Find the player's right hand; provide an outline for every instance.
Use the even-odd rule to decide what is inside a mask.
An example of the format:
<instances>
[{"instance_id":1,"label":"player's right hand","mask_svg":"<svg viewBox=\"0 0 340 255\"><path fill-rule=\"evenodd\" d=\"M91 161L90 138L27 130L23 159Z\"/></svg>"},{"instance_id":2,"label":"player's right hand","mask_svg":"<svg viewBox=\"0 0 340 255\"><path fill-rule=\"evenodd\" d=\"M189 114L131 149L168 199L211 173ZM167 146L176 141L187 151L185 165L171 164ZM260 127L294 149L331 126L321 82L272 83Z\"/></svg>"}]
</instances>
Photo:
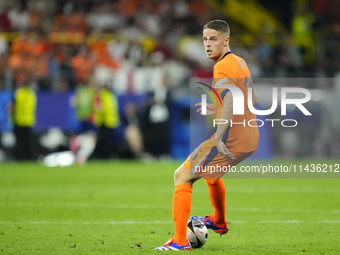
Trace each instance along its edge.
<instances>
[{"instance_id":1,"label":"player's right hand","mask_svg":"<svg viewBox=\"0 0 340 255\"><path fill-rule=\"evenodd\" d=\"M206 105L207 111L205 115L203 116L210 116L215 115L214 106L214 104L208 103ZM202 112L202 103L198 103L194 105L196 106L200 106L201 107L197 109L197 112L200 113Z\"/></svg>"},{"instance_id":2,"label":"player's right hand","mask_svg":"<svg viewBox=\"0 0 340 255\"><path fill-rule=\"evenodd\" d=\"M221 140L216 141L215 139L215 143L218 151L221 155L227 159L229 159L234 160L235 158L235 157L227 148L225 144L222 140Z\"/></svg>"}]
</instances>

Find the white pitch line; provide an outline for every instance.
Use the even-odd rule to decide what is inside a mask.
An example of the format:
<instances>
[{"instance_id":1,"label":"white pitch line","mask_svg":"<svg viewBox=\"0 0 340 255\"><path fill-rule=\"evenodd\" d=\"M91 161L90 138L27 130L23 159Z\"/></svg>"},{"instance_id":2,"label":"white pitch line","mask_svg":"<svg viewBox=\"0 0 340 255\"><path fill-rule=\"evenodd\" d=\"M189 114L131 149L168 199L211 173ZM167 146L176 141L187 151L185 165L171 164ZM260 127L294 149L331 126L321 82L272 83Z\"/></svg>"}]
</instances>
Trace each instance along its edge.
<instances>
[{"instance_id":1,"label":"white pitch line","mask_svg":"<svg viewBox=\"0 0 340 255\"><path fill-rule=\"evenodd\" d=\"M30 203L5 203L1 202L0 206L4 207L8 206L25 207L43 207L47 206L56 207L69 207L90 208L112 208L127 209L131 208L136 209L171 209L171 205L151 205L135 204L137 205L129 204L101 204L79 203L48 203L36 203L38 204Z\"/></svg>"},{"instance_id":2,"label":"white pitch line","mask_svg":"<svg viewBox=\"0 0 340 255\"><path fill-rule=\"evenodd\" d=\"M22 224L33 225L63 225L76 224L95 225L99 225L106 224L108 225L113 224L111 225L120 224L167 224L171 224L174 222L172 221L117 221L99 222L101 221L95 222L74 222L66 221L62 222L38 221L18 222L12 222L0 221L0 224L3 225L17 224L18 225Z\"/></svg>"},{"instance_id":3,"label":"white pitch line","mask_svg":"<svg viewBox=\"0 0 340 255\"><path fill-rule=\"evenodd\" d=\"M30 203L7 203L1 202L0 207L8 207L12 206L17 207L54 207L87 208L94 208L129 209L143 209L147 210L152 209L160 209L171 210L171 205L156 205L134 204L106 204L78 203L72 204L74 203L36 203L38 204ZM288 209L290 208L278 209L268 208L246 207L227 207L227 211L231 211L256 212L270 212L293 213L317 213L340 214L340 210L333 210L311 209L302 209L296 208ZM192 206L192 210L210 210L212 207L198 206Z\"/></svg>"},{"instance_id":4,"label":"white pitch line","mask_svg":"<svg viewBox=\"0 0 340 255\"><path fill-rule=\"evenodd\" d=\"M324 220L312 221L294 220L288 220L284 221L260 221L261 224L294 224L311 223L317 223L324 224L322 223L329 224L340 223L340 220Z\"/></svg>"},{"instance_id":5,"label":"white pitch line","mask_svg":"<svg viewBox=\"0 0 340 255\"><path fill-rule=\"evenodd\" d=\"M173 224L173 221L114 221L102 222L98 221L94 222L74 222L68 221L64 222L48 221L39 221L17 222L12 222L0 221L0 225L118 225L122 224L126 225L141 224L145 225L147 224L151 225L152 224ZM270 221L265 221L254 222L238 221L231 221L232 224L269 224L308 224L312 223L319 224L331 224L340 223L340 220L326 220L312 221L294 220Z\"/></svg>"}]
</instances>

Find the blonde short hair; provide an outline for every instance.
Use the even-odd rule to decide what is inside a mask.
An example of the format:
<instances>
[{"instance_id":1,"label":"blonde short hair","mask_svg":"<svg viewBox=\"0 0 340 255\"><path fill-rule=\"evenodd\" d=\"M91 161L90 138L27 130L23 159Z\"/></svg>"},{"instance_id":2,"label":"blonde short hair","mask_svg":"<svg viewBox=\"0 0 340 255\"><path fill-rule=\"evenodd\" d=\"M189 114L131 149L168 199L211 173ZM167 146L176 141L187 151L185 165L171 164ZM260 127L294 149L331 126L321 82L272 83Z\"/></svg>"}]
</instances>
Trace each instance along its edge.
<instances>
[{"instance_id":1,"label":"blonde short hair","mask_svg":"<svg viewBox=\"0 0 340 255\"><path fill-rule=\"evenodd\" d=\"M219 32L220 33L225 34L228 38L230 35L230 28L228 24L228 23L223 20L213 20L209 22L204 26L203 30L209 28L209 29L213 29Z\"/></svg>"}]
</instances>

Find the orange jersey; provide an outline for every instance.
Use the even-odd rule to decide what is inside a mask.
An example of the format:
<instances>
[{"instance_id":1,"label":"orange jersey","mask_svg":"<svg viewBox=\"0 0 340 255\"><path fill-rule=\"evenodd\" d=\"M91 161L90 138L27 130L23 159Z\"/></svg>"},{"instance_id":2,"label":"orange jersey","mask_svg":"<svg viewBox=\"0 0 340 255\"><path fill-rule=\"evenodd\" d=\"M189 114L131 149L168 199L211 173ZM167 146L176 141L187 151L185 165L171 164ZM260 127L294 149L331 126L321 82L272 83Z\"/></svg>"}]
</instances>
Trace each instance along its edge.
<instances>
[{"instance_id":1,"label":"orange jersey","mask_svg":"<svg viewBox=\"0 0 340 255\"><path fill-rule=\"evenodd\" d=\"M225 102L220 103L220 99L224 98L225 94L238 89L239 93L243 93L243 98L238 96L234 92L233 97L233 102L240 100L244 108L244 114L240 115L234 114L232 121L234 124L229 126L222 137L222 141L225 142L227 149L235 155L235 159L227 159L219 153L215 143L215 134L209 139L201 143L189 156L183 165L193 174L205 178L211 183L213 183L224 175L226 171L218 171L222 167L231 167L236 165L251 155L257 148L259 137L259 133L258 128L249 126L248 120L256 119L256 115L250 112L247 107L247 88L252 85L250 73L245 61L231 52L227 52L224 56L214 67L214 82L213 86L219 97L214 94L215 102L214 106L216 119L220 119L222 110ZM231 86L228 88L221 88L219 84ZM249 123L255 127L257 122L253 121ZM218 170L216 171L209 170L209 167ZM233 110L235 111L236 106Z\"/></svg>"},{"instance_id":2,"label":"orange jersey","mask_svg":"<svg viewBox=\"0 0 340 255\"><path fill-rule=\"evenodd\" d=\"M219 80L223 84L235 86L241 90L243 94L244 114L242 115L238 115L234 114L232 121L233 125L230 125L226 131L222 139L226 143L226 147L232 152L243 152L243 153L255 151L257 148L259 137L259 132L257 127L252 127L257 125L256 121L247 122L250 120L256 120L256 115L249 111L247 104L247 89L252 86L251 75L247 65L245 61L231 52L228 52L220 61L215 64L213 73L214 79L214 87L222 99L222 106L216 96L215 112L216 119L220 119L221 114L224 103L223 102L223 98L226 93L230 92L230 90L225 88L217 88L215 87ZM233 94L233 99L235 104L236 97ZM215 135L210 138L213 140ZM223 82L220 80L223 79ZM240 100L240 98L236 99Z\"/></svg>"}]
</instances>

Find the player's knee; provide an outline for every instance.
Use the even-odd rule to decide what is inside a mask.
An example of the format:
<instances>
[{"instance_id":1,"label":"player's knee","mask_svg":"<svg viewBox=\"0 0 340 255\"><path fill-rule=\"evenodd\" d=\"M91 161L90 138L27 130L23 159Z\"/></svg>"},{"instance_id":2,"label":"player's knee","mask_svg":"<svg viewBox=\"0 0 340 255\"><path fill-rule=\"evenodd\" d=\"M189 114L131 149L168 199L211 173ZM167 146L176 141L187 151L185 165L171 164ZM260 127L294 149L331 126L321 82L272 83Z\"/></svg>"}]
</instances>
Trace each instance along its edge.
<instances>
[{"instance_id":1,"label":"player's knee","mask_svg":"<svg viewBox=\"0 0 340 255\"><path fill-rule=\"evenodd\" d=\"M189 170L187 170L183 165L177 169L174 174L174 179L175 185L182 184L188 184L192 185L196 180L196 178L192 178Z\"/></svg>"},{"instance_id":2,"label":"player's knee","mask_svg":"<svg viewBox=\"0 0 340 255\"><path fill-rule=\"evenodd\" d=\"M178 169L174 172L174 178L175 184L178 183L182 178L183 180L183 175L181 171Z\"/></svg>"}]
</instances>

